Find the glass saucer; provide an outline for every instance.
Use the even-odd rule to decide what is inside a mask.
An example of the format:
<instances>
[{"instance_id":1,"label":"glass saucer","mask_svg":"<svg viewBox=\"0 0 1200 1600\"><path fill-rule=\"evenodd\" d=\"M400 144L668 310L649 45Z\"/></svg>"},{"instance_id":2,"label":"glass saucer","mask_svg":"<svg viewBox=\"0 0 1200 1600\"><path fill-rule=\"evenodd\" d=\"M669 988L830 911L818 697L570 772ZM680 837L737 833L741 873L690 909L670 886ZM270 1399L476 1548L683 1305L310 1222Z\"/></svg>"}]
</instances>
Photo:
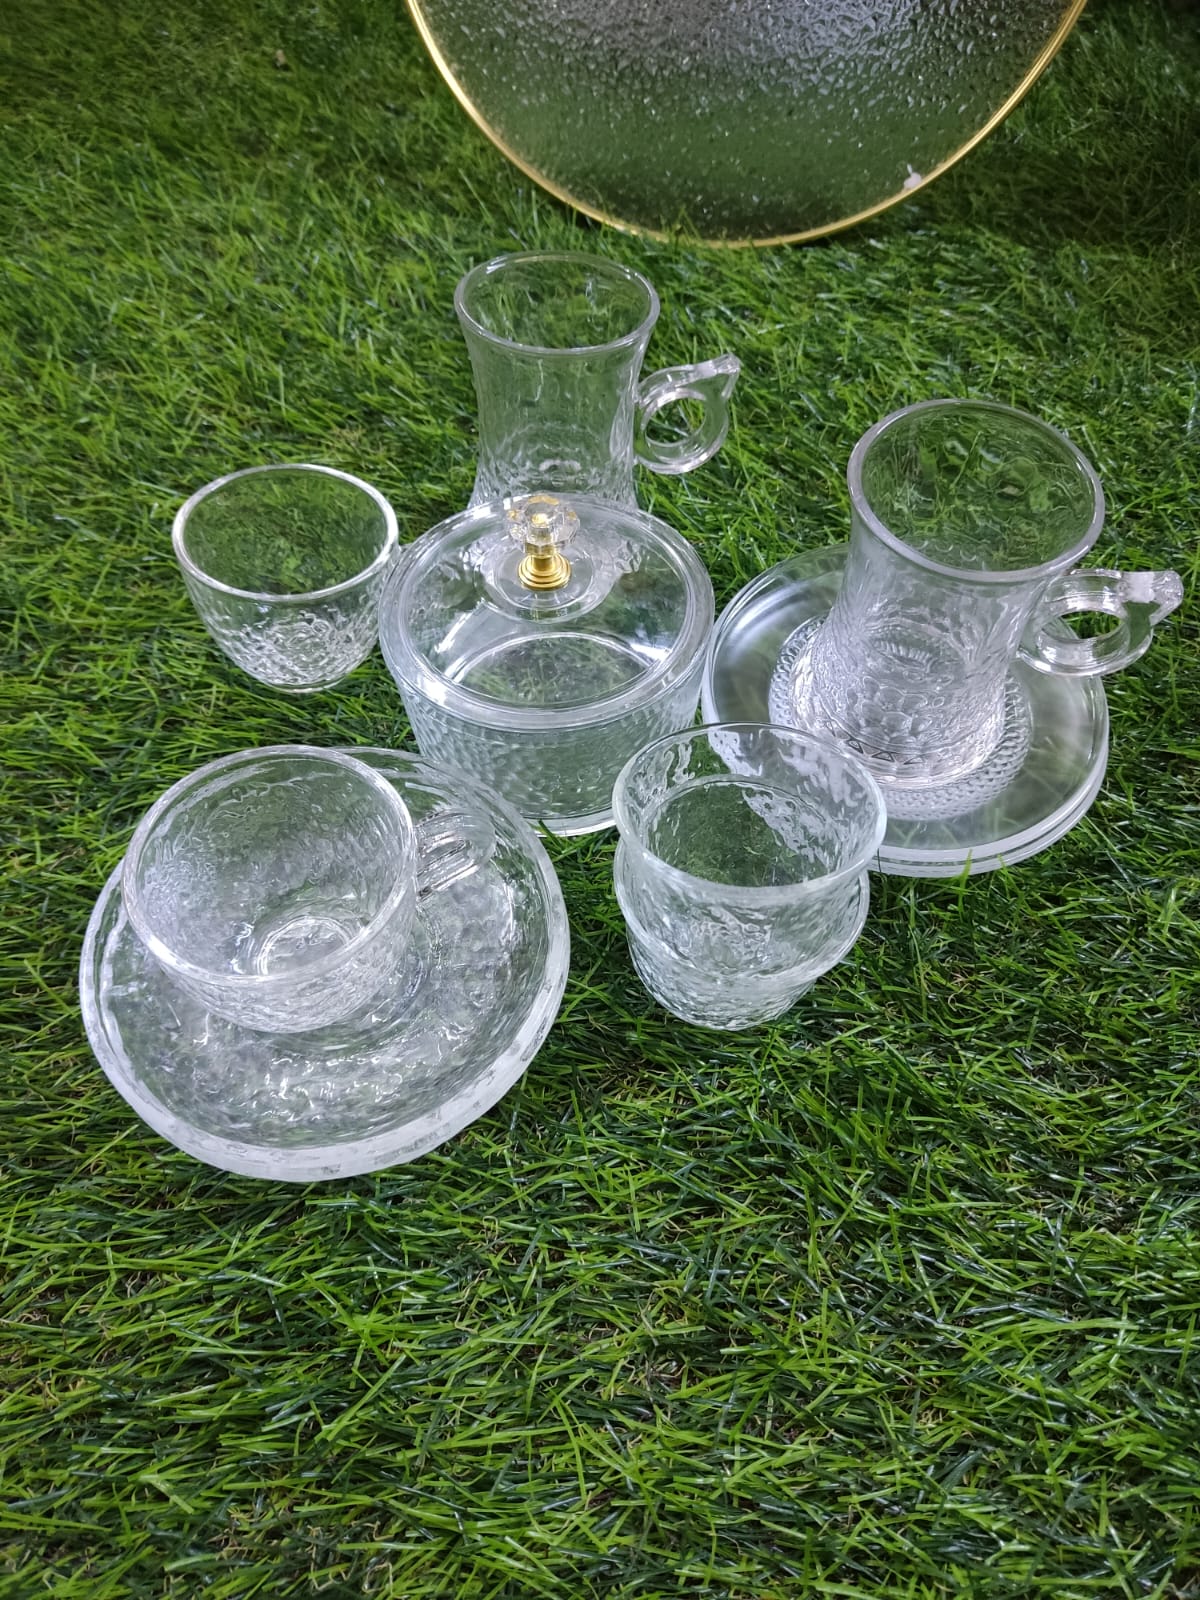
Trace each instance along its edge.
<instances>
[{"instance_id":1,"label":"glass saucer","mask_svg":"<svg viewBox=\"0 0 1200 1600\"><path fill-rule=\"evenodd\" d=\"M1024 860L1061 838L1088 810L1105 775L1108 744L1108 706L1099 678L1053 676L1017 663L1009 676L1004 736L986 763L964 778L923 788L896 784L878 776L890 817L877 864L882 872L913 877L945 877L979 873ZM847 547L840 545L798 555L760 575L735 596L717 621L705 666L701 711L706 721L748 720L780 722L829 734L806 694L805 664L811 639L838 591Z\"/></svg>"},{"instance_id":2,"label":"glass saucer","mask_svg":"<svg viewBox=\"0 0 1200 1600\"><path fill-rule=\"evenodd\" d=\"M92 913L82 954L80 984L83 1018L91 1046L111 1083L145 1122L181 1149L217 1168L246 1175L300 1182L344 1177L409 1161L441 1144L488 1110L521 1077L556 1017L568 970L569 932L558 880L540 842L514 809L461 776L410 754L357 748L350 753L389 776L418 822L442 809L478 809L495 829L495 850L485 864L451 886L421 898L415 919L410 958L397 984L357 1015L310 1033L261 1033L218 1018L175 986L144 950L123 912L119 866L109 878Z\"/></svg>"}]
</instances>

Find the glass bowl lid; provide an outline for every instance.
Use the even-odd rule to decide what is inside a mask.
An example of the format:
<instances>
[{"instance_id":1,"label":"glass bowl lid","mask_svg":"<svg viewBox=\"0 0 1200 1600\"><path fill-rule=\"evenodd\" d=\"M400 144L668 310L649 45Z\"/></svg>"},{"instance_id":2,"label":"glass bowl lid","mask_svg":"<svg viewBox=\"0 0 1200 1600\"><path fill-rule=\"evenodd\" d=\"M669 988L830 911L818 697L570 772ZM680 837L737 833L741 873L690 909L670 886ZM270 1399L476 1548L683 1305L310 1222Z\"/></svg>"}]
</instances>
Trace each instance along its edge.
<instances>
[{"instance_id":1,"label":"glass bowl lid","mask_svg":"<svg viewBox=\"0 0 1200 1600\"><path fill-rule=\"evenodd\" d=\"M712 584L698 555L679 533L650 514L581 496L539 494L482 505L440 523L402 552L384 591L380 611L380 647L403 695L419 695L469 722L514 730L571 727L616 719L667 692L694 666L711 630L714 611Z\"/></svg>"}]
</instances>

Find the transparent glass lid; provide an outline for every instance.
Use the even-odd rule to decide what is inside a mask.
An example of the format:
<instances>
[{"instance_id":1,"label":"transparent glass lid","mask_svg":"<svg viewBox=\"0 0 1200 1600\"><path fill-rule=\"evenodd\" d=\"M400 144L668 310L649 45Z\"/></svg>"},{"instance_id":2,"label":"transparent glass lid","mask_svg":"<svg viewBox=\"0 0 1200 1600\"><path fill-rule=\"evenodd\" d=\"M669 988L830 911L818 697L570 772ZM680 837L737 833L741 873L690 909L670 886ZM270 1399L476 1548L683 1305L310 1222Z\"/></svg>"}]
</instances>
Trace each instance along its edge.
<instances>
[{"instance_id":1,"label":"transparent glass lid","mask_svg":"<svg viewBox=\"0 0 1200 1600\"><path fill-rule=\"evenodd\" d=\"M576 726L617 717L665 692L694 665L706 642L713 618L712 586L699 556L676 530L646 513L581 496L566 499L545 494L489 503L440 523L404 552L385 590L381 608L381 646L402 693L414 692L481 726L524 728Z\"/></svg>"}]
</instances>

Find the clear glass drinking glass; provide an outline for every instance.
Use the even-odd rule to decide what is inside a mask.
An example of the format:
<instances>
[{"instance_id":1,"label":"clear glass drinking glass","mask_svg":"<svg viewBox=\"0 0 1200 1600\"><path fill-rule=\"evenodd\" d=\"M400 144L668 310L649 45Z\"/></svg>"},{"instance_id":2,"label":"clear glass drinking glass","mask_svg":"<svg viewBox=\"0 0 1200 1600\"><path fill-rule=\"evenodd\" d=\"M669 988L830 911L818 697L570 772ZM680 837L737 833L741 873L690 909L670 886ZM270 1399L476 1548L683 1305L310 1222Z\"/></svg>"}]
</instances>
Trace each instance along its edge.
<instances>
[{"instance_id":1,"label":"clear glass drinking glass","mask_svg":"<svg viewBox=\"0 0 1200 1600\"><path fill-rule=\"evenodd\" d=\"M1075 674L1111 673L1135 660L1149 647L1153 626L1179 604L1183 592L1177 574L1072 570L1101 533L1104 497L1094 469L1070 441L1042 421L1016 409L985 401L937 400L914 405L882 419L856 443L848 471L852 511L850 544L840 592L802 660L796 686L801 723L829 731L887 780L914 785L941 784L975 770L995 748L1004 728L1006 679L1016 656L1040 671ZM1116 625L1096 638L1066 637L1054 620L1085 611L1108 613Z\"/></svg>"},{"instance_id":2,"label":"clear glass drinking glass","mask_svg":"<svg viewBox=\"0 0 1200 1600\"><path fill-rule=\"evenodd\" d=\"M633 963L648 990L665 1008L684 1020L720 1030L746 1028L781 1015L853 946L868 908L867 870L887 826L882 795L872 776L846 751L804 732L767 724L713 724L663 737L634 755L617 778L613 802L620 839L614 865L614 887L627 927Z\"/></svg>"},{"instance_id":3,"label":"clear glass drinking glass","mask_svg":"<svg viewBox=\"0 0 1200 1600\"><path fill-rule=\"evenodd\" d=\"M173 547L186 586L203 624L224 654L255 679L288 693L309 693L332 686L367 658L376 643L378 596L398 539L396 516L386 499L370 484L335 469L309 464L286 464L245 469L215 480L194 493L178 511L173 524Z\"/></svg>"},{"instance_id":4,"label":"clear glass drinking glass","mask_svg":"<svg viewBox=\"0 0 1200 1600\"><path fill-rule=\"evenodd\" d=\"M720 448L729 426L728 401L741 365L732 354L639 377L641 365L660 307L656 292L644 277L623 265L590 255L525 253L501 256L469 271L456 286L455 307L467 342L474 375L479 415L479 460L471 506L513 495L547 490L582 494L635 507L634 461L657 473L682 474L705 462ZM663 408L682 400L700 408L694 427L667 441L651 440L646 429Z\"/></svg>"},{"instance_id":5,"label":"clear glass drinking glass","mask_svg":"<svg viewBox=\"0 0 1200 1600\"><path fill-rule=\"evenodd\" d=\"M122 896L130 922L146 949L170 978L212 1012L253 1029L295 1033L322 1026L356 1011L394 977L402 961L418 895L448 886L472 870L487 853L487 830L468 815L441 815L418 830L397 790L384 774L344 753L304 746L276 746L242 751L210 763L170 787L139 822L127 851L122 872Z\"/></svg>"}]
</instances>

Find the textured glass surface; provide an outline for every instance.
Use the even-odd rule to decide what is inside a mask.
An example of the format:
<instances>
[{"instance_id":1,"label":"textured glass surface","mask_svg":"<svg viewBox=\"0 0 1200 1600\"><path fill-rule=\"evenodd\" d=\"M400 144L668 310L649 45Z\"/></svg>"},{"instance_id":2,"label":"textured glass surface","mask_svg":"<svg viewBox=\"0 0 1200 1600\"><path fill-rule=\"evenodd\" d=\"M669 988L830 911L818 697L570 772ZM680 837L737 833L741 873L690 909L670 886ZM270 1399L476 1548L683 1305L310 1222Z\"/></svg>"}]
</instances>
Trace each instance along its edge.
<instances>
[{"instance_id":1,"label":"textured glass surface","mask_svg":"<svg viewBox=\"0 0 1200 1600\"><path fill-rule=\"evenodd\" d=\"M852 756L809 736L763 726L723 725L672 735L638 753L619 777L614 803L621 839L614 868L614 887L628 927L635 965L656 998L678 1016L715 1028L743 1027L779 1014L852 946L867 910L866 866L873 858L884 827L883 803L875 783Z\"/></svg>"},{"instance_id":2,"label":"textured glass surface","mask_svg":"<svg viewBox=\"0 0 1200 1600\"><path fill-rule=\"evenodd\" d=\"M919 403L880 422L856 444L849 470L852 513L850 545L838 598L796 664L797 720L803 726L825 725L881 774L916 785L937 785L970 772L994 751L1004 735L1006 679L1027 627L1051 581L1095 540L1103 523L1103 497L1096 476L1072 444L1037 419L1001 406L964 401Z\"/></svg>"},{"instance_id":3,"label":"textured glass surface","mask_svg":"<svg viewBox=\"0 0 1200 1600\"><path fill-rule=\"evenodd\" d=\"M1044 62L1080 7L1072 0L997 0L929 5L919 0L526 0L409 0L442 69L490 133L541 181L597 214L638 227L664 230L683 224L710 238L766 238L824 229L913 189L978 135Z\"/></svg>"},{"instance_id":4,"label":"textured glass surface","mask_svg":"<svg viewBox=\"0 0 1200 1600\"><path fill-rule=\"evenodd\" d=\"M558 832L586 831L609 821L612 785L624 761L645 742L692 720L698 698L702 656L713 617L712 587L698 556L678 533L646 514L579 497L567 502L578 514L578 529L569 547L571 575L561 588L541 593L524 588L518 574L523 552L503 505L488 505L443 522L405 552L384 594L380 623L382 650L405 701L419 747L429 757L464 767L511 801L525 816Z\"/></svg>"},{"instance_id":5,"label":"textured glass surface","mask_svg":"<svg viewBox=\"0 0 1200 1600\"><path fill-rule=\"evenodd\" d=\"M964 775L932 785L914 785L891 781L887 774L876 774L884 786L890 823L919 817L944 819L974 810L1007 791L1022 769L1032 746L1033 728L1029 692L1017 676L1010 674L1005 681L1002 732L986 758ZM819 725L823 714L813 703L812 644L823 622L816 619L796 629L785 641L769 685L767 704L769 720L787 725L807 725L809 715Z\"/></svg>"},{"instance_id":6,"label":"textured glass surface","mask_svg":"<svg viewBox=\"0 0 1200 1600\"><path fill-rule=\"evenodd\" d=\"M377 571L353 588L310 601L261 601L221 592L185 574L184 581L197 612L211 638L226 657L253 678L281 692L297 694L316 692L336 684L370 655L377 638L377 606L386 573Z\"/></svg>"},{"instance_id":7,"label":"textured glass surface","mask_svg":"<svg viewBox=\"0 0 1200 1600\"><path fill-rule=\"evenodd\" d=\"M93 914L81 965L81 1000L90 1042L108 1078L145 1121L184 1150L226 1170L301 1181L365 1172L418 1156L448 1138L491 1106L523 1072L554 1020L565 982L570 947L565 912L552 868L535 836L517 816L458 773L449 774L416 756L359 749L352 754L376 767L395 783L419 828L476 808L495 833L495 850L474 872L419 900L407 956L392 986L365 1009L336 1025L305 1033L282 1034L248 1030L211 1014L167 978L142 947L121 907L117 873L108 883Z\"/></svg>"},{"instance_id":8,"label":"textured glass surface","mask_svg":"<svg viewBox=\"0 0 1200 1600\"><path fill-rule=\"evenodd\" d=\"M148 812L131 839L124 876L124 895L134 921L162 965L205 1006L246 1026L295 1030L334 1020L365 1002L391 975L401 957L416 893L415 843L411 821L395 790L371 770L334 753L297 747L273 747L220 759L173 786Z\"/></svg>"},{"instance_id":9,"label":"textured glass surface","mask_svg":"<svg viewBox=\"0 0 1200 1600\"><path fill-rule=\"evenodd\" d=\"M678 952L670 943L649 934L633 919L625 889L628 877L628 853L619 845L614 864L614 885L625 916L628 945L633 966L646 989L666 1010L692 1024L724 1031L739 1031L773 1020L792 1008L820 976L811 962L802 963L794 972L769 972L763 976L744 967L733 974L724 970L711 971ZM868 876L864 872L848 890L827 928L831 941L836 932L841 943L828 945L821 971L828 970L847 954L857 940L869 908ZM710 919L712 933L735 941L739 936L737 926L722 929L723 917L715 909Z\"/></svg>"},{"instance_id":10,"label":"textured glass surface","mask_svg":"<svg viewBox=\"0 0 1200 1600\"><path fill-rule=\"evenodd\" d=\"M421 753L469 771L480 782L504 795L523 815L555 834L585 833L609 826L612 820L612 791L617 775L632 752L661 735L693 723L698 704L703 660L698 652L688 673L649 703L613 719L562 727L500 729L448 712L434 701L405 692L405 703Z\"/></svg>"},{"instance_id":11,"label":"textured glass surface","mask_svg":"<svg viewBox=\"0 0 1200 1600\"><path fill-rule=\"evenodd\" d=\"M371 486L332 470L302 466L278 466L232 474L194 494L176 516L172 539L186 588L204 625L222 652L252 677L286 692L305 693L332 686L366 658L376 641L378 600L397 536L393 511Z\"/></svg>"},{"instance_id":12,"label":"textured glass surface","mask_svg":"<svg viewBox=\"0 0 1200 1600\"><path fill-rule=\"evenodd\" d=\"M909 876L940 877L982 872L1024 860L1060 838L1087 811L1103 779L1107 754L1108 715L1103 688L1097 678L1058 676L1033 669L1017 659L1005 688L1005 720L1001 738L991 755L968 775L929 787L898 786L884 774L877 775L889 810L887 831L879 853L880 870ZM845 545L807 552L758 576L728 605L715 630L702 693L702 713L707 720L755 720L800 725L799 679L814 636L838 593L847 550ZM1054 624L1060 637L1075 638L1064 622Z\"/></svg>"},{"instance_id":13,"label":"textured glass surface","mask_svg":"<svg viewBox=\"0 0 1200 1600\"><path fill-rule=\"evenodd\" d=\"M634 461L660 473L678 475L704 463L721 446L728 428L728 400L740 366L733 355L640 376L641 363L660 305L648 280L618 263L580 253L519 253L496 258L468 272L456 287L455 304L472 363L479 414L479 460L471 505L546 490L635 506ZM687 398L698 413L688 429L664 445L646 430L662 406Z\"/></svg>"}]
</instances>

